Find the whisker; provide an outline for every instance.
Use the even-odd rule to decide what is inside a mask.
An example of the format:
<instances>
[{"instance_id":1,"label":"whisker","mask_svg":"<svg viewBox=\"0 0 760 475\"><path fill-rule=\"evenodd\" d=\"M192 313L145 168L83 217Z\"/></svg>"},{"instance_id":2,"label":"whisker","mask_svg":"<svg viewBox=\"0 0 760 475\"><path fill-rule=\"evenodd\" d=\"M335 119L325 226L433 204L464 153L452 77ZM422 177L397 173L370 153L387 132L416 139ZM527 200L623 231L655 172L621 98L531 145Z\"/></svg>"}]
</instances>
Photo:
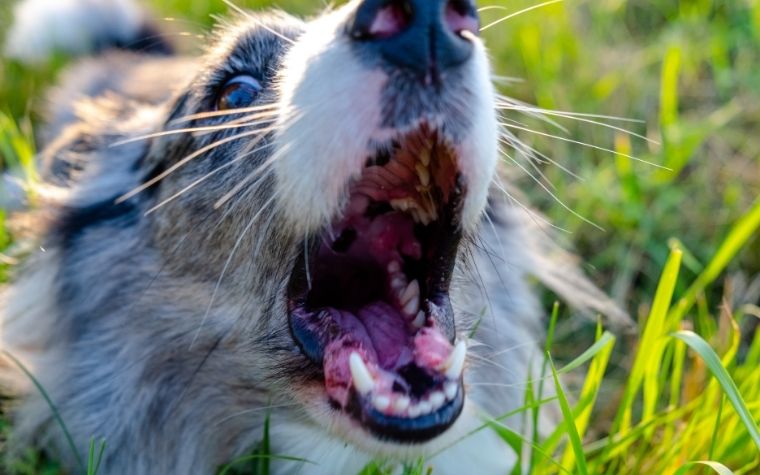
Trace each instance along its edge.
<instances>
[{"instance_id":1,"label":"whisker","mask_svg":"<svg viewBox=\"0 0 760 475\"><path fill-rule=\"evenodd\" d=\"M545 183L548 186L555 190L556 190L556 186L549 180L543 172L543 171L539 169L534 160L531 160L529 156L527 161L530 166ZM499 142L505 145L510 145L510 142L506 140L502 137L499 137ZM514 158L510 157L514 162ZM517 150L519 151L519 147Z\"/></svg>"},{"instance_id":2,"label":"whisker","mask_svg":"<svg viewBox=\"0 0 760 475\"><path fill-rule=\"evenodd\" d=\"M252 131L248 131L225 138L214 142L188 155L170 167L154 177L125 194L116 199L116 204L123 202L148 188L161 180L193 159L217 147L229 142L258 134L263 134L255 143L261 140L265 133L275 130L275 126L270 128L258 129Z\"/></svg>"},{"instance_id":3,"label":"whisker","mask_svg":"<svg viewBox=\"0 0 760 475\"><path fill-rule=\"evenodd\" d=\"M246 11L234 4L233 4L231 0L223 0L223 2L231 8L243 15L247 18L255 22L257 25L273 34L278 37L292 44L296 43L295 41L274 30L263 23Z\"/></svg>"},{"instance_id":4,"label":"whisker","mask_svg":"<svg viewBox=\"0 0 760 475\"><path fill-rule=\"evenodd\" d=\"M517 205L530 216L532 221L541 229L542 224L556 229L567 234L572 234L569 230L563 228L553 223L539 215L514 197L499 180L496 176L492 183L509 199L511 203Z\"/></svg>"},{"instance_id":5,"label":"whisker","mask_svg":"<svg viewBox=\"0 0 760 475\"><path fill-rule=\"evenodd\" d=\"M214 203L214 208L218 209L228 201L243 188L249 185L252 180L255 180L261 177L261 173L268 167L275 163L280 157L284 155L284 149L281 149L274 153L258 168L253 172L248 175L233 187L234 188L225 194Z\"/></svg>"},{"instance_id":6,"label":"whisker","mask_svg":"<svg viewBox=\"0 0 760 475\"><path fill-rule=\"evenodd\" d=\"M562 2L564 0L549 0L551 1L544 2L540 4L529 7L508 15L492 22L483 27L479 28L481 32L507 20L517 16L539 8Z\"/></svg>"},{"instance_id":7,"label":"whisker","mask_svg":"<svg viewBox=\"0 0 760 475\"><path fill-rule=\"evenodd\" d=\"M601 231L605 230L595 223L586 218L575 211L567 205L554 193L533 175L511 156L503 151L501 151L502 155L508 158L525 173L527 174L562 207L578 218L590 225Z\"/></svg>"},{"instance_id":8,"label":"whisker","mask_svg":"<svg viewBox=\"0 0 760 475\"><path fill-rule=\"evenodd\" d=\"M610 149L579 141L556 135L538 131L516 125L500 122L500 125L510 128L524 131L546 137L583 146L597 150L606 152L614 155L623 157L652 166L656 168L668 171L672 170L665 166L627 154Z\"/></svg>"},{"instance_id":9,"label":"whisker","mask_svg":"<svg viewBox=\"0 0 760 475\"><path fill-rule=\"evenodd\" d=\"M249 156L272 145L272 143L267 143L267 144L248 152L242 154L238 156L201 177L197 179L179 191L170 196L146 211L145 214L146 216L152 213L161 207L167 204L190 190L207 179L219 172L227 168Z\"/></svg>"},{"instance_id":10,"label":"whisker","mask_svg":"<svg viewBox=\"0 0 760 475\"><path fill-rule=\"evenodd\" d=\"M202 119L209 118L253 112L258 112L272 110L280 106L275 103L269 103L260 105L234 109L222 110L208 111L191 114L174 119L169 122L170 125L186 122L198 119Z\"/></svg>"},{"instance_id":11,"label":"whisker","mask_svg":"<svg viewBox=\"0 0 760 475\"><path fill-rule=\"evenodd\" d=\"M206 132L213 132L230 129L246 127L274 122L274 117L250 122L242 122L253 118L249 116L237 120L215 125L203 126L166 130L158 132L132 137L115 142L109 146L114 147L143 140L187 133Z\"/></svg>"},{"instance_id":12,"label":"whisker","mask_svg":"<svg viewBox=\"0 0 760 475\"><path fill-rule=\"evenodd\" d=\"M276 194L273 194L261 207L255 214L241 232L232 249L229 254L213 290L209 304L196 332L190 344L189 350L191 349L198 337L209 315L214 303L222 281L228 269L237 250L242 243L245 236L259 217L275 199Z\"/></svg>"},{"instance_id":13,"label":"whisker","mask_svg":"<svg viewBox=\"0 0 760 475\"><path fill-rule=\"evenodd\" d=\"M585 182L585 179L574 172L557 161L550 158L550 157L525 143L510 132L506 131L506 136L510 138L507 140L502 132L501 143L509 142L508 145L514 148L526 158L529 160L534 159L537 161L541 162L540 158L544 162L555 166L575 179L581 182Z\"/></svg>"},{"instance_id":14,"label":"whisker","mask_svg":"<svg viewBox=\"0 0 760 475\"><path fill-rule=\"evenodd\" d=\"M645 123L645 121L640 119L635 119L617 116L597 114L565 111L546 109L530 105L530 104L502 95L497 95L497 106L505 106L497 108L504 109L513 109L517 110L522 109L529 110L536 113L549 115L552 114L562 114L563 116L574 117L585 117L618 121L622 122L639 123Z\"/></svg>"},{"instance_id":15,"label":"whisker","mask_svg":"<svg viewBox=\"0 0 760 475\"><path fill-rule=\"evenodd\" d=\"M624 128L603 122L586 118L582 116L575 116L555 111L532 108L515 107L510 110L536 112L542 114L560 117L569 119L600 126L614 130L643 140L651 144L660 145L660 142L640 134Z\"/></svg>"}]
</instances>

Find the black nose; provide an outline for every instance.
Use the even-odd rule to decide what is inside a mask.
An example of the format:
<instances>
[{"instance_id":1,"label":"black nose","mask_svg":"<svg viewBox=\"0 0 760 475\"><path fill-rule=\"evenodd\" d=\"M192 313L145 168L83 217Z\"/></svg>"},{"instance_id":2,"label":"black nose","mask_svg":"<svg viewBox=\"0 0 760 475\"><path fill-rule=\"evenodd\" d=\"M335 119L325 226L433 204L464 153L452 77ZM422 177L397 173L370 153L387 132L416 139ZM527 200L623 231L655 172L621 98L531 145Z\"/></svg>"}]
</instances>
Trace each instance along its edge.
<instances>
[{"instance_id":1,"label":"black nose","mask_svg":"<svg viewBox=\"0 0 760 475\"><path fill-rule=\"evenodd\" d=\"M441 72L462 64L471 56L473 48L473 36L478 36L479 26L478 13L472 0L364 0L359 6L349 31L353 39L370 44L387 63L417 73L427 81L440 79Z\"/></svg>"}]
</instances>

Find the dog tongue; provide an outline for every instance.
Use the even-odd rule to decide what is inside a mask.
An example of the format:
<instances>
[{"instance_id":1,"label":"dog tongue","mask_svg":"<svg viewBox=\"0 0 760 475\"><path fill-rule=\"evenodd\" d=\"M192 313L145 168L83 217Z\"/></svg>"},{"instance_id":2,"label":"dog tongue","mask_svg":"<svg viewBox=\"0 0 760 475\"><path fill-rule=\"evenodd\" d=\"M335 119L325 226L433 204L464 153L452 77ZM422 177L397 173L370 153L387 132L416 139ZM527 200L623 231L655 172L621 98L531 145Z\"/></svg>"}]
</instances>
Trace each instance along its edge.
<instances>
[{"instance_id":1,"label":"dog tongue","mask_svg":"<svg viewBox=\"0 0 760 475\"><path fill-rule=\"evenodd\" d=\"M356 314L331 308L322 313L322 325L333 328L331 339L325 346L323 362L326 389L331 398L344 406L347 404L352 380L349 364L350 354L356 352L361 356L372 376L378 389L391 390L397 370L415 361L427 365L431 363L438 362L450 352L451 346L435 328L426 328L415 337L407 331L407 323L399 312L390 305L380 301L368 305L359 310Z\"/></svg>"}]
</instances>

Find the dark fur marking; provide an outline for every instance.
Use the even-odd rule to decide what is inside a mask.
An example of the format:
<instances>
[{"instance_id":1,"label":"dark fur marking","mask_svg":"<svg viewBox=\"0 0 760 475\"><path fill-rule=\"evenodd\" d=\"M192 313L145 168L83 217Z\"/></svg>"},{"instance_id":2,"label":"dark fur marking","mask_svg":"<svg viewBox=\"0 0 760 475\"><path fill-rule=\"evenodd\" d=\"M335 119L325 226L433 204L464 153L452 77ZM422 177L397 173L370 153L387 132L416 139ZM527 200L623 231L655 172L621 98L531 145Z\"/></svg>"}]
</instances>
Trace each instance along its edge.
<instances>
[{"instance_id":1,"label":"dark fur marking","mask_svg":"<svg viewBox=\"0 0 760 475\"><path fill-rule=\"evenodd\" d=\"M121 193L110 198L87 206L76 208L66 208L52 230L51 235L57 238L63 245L64 249L69 248L78 237L87 229L108 222L119 220L123 222L118 226L126 228L138 222L138 208L132 201L116 202Z\"/></svg>"}]
</instances>

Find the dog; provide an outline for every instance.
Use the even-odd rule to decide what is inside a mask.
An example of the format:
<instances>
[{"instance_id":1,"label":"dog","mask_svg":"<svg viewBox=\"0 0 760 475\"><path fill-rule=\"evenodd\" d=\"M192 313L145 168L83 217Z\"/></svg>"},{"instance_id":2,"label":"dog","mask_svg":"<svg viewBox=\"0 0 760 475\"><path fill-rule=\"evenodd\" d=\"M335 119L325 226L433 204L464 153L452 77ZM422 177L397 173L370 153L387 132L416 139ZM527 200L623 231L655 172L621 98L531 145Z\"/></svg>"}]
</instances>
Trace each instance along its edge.
<instances>
[{"instance_id":1,"label":"dog","mask_svg":"<svg viewBox=\"0 0 760 475\"><path fill-rule=\"evenodd\" d=\"M372 460L402 464L423 459L435 474L506 473L517 460L510 447L483 423L523 406L525 386L540 366L543 310L530 281L535 278L575 307L614 315L616 307L582 275L571 256L556 246L542 221L505 194L514 192L499 167L499 111L486 49L479 36L478 9L471 0L354 0L305 21L279 11L247 12L232 5L232 17L213 32L203 55L180 55L145 11L129 0L71 0L54 4L27 0L18 5L6 47L9 55L29 62L40 61L56 49L89 56L70 66L49 98L46 124L41 132L39 205L25 214L40 248L19 267L0 298L0 346L31 372L47 394L73 440L73 450L50 404L9 358L0 363L2 391L12 397L13 446L39 446L73 472L80 469L91 437L107 441L100 469L107 474L204 474L247 454L262 440L266 421L272 453L308 460L271 460L274 473L357 473ZM548 404L536 429L519 415L499 420L520 434L551 430L558 412Z\"/></svg>"}]
</instances>

